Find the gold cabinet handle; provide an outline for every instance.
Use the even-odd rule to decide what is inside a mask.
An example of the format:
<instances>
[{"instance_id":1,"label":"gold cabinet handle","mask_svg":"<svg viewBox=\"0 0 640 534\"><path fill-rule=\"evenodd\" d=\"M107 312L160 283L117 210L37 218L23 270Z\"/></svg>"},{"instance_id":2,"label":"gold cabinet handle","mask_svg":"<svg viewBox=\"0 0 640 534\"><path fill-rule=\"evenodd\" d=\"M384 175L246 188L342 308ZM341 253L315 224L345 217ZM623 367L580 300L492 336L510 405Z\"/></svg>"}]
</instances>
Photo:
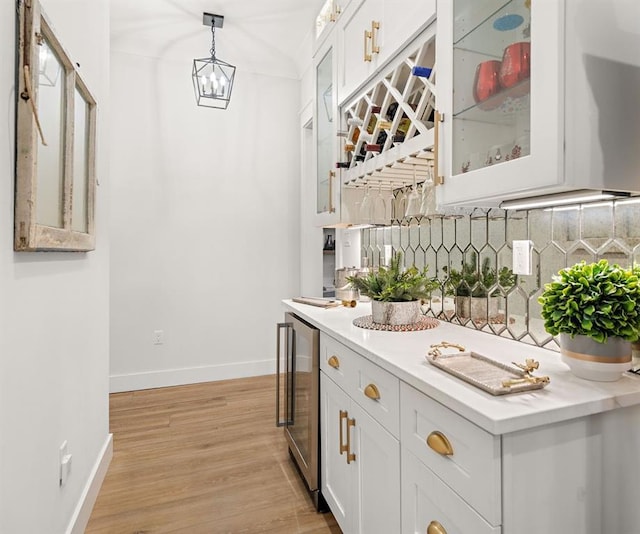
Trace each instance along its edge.
<instances>
[{"instance_id":1,"label":"gold cabinet handle","mask_svg":"<svg viewBox=\"0 0 640 534\"><path fill-rule=\"evenodd\" d=\"M338 4L334 4L333 10L330 16L330 20L331 22L335 22L340 14L341 14L341 8Z\"/></svg>"},{"instance_id":2,"label":"gold cabinet handle","mask_svg":"<svg viewBox=\"0 0 640 534\"><path fill-rule=\"evenodd\" d=\"M372 38L372 34L370 31L364 30L364 62L371 62L372 60L372 54L368 53L368 41Z\"/></svg>"},{"instance_id":3,"label":"gold cabinet handle","mask_svg":"<svg viewBox=\"0 0 640 534\"><path fill-rule=\"evenodd\" d=\"M439 141L440 123L444 121L444 116L440 112L436 110L434 114L434 129L434 174L434 185L442 185L444 182L444 176L439 174L439 151L440 153Z\"/></svg>"},{"instance_id":4,"label":"gold cabinet handle","mask_svg":"<svg viewBox=\"0 0 640 534\"><path fill-rule=\"evenodd\" d=\"M380 28L380 22L372 20L371 27L372 27L371 32L371 44L372 42L371 48L372 54L374 53L376 54L380 52L380 46L376 43L377 39L377 32Z\"/></svg>"},{"instance_id":5,"label":"gold cabinet handle","mask_svg":"<svg viewBox=\"0 0 640 534\"><path fill-rule=\"evenodd\" d=\"M453 455L453 448L451 444L447 438L442 432L438 431L433 431L427 436L426 441L427 445L433 450L439 454L446 456Z\"/></svg>"},{"instance_id":6,"label":"gold cabinet handle","mask_svg":"<svg viewBox=\"0 0 640 534\"><path fill-rule=\"evenodd\" d=\"M447 532L445 528L437 521L431 521L429 525L428 526L426 533L429 534L447 534Z\"/></svg>"},{"instance_id":7,"label":"gold cabinet handle","mask_svg":"<svg viewBox=\"0 0 640 534\"><path fill-rule=\"evenodd\" d=\"M380 393L376 385L374 384L369 384L364 388L364 392L365 396L373 400L379 400L380 398Z\"/></svg>"},{"instance_id":8,"label":"gold cabinet handle","mask_svg":"<svg viewBox=\"0 0 640 534\"><path fill-rule=\"evenodd\" d=\"M339 415L339 452L342 456L343 453L348 451L348 445L343 443L343 419L347 421L348 413L349 412L340 410ZM347 438L348 436L348 427L347 429Z\"/></svg>"},{"instance_id":9,"label":"gold cabinet handle","mask_svg":"<svg viewBox=\"0 0 640 534\"><path fill-rule=\"evenodd\" d=\"M351 452L351 435L350 428L355 426L356 422L354 417L353 419L347 419L347 445L346 443L347 451L347 465L356 460L356 454Z\"/></svg>"},{"instance_id":10,"label":"gold cabinet handle","mask_svg":"<svg viewBox=\"0 0 640 534\"><path fill-rule=\"evenodd\" d=\"M332 355L328 360L328 365L335 369L339 369L340 365L339 359L334 355Z\"/></svg>"},{"instance_id":11,"label":"gold cabinet handle","mask_svg":"<svg viewBox=\"0 0 640 534\"><path fill-rule=\"evenodd\" d=\"M336 174L334 171L329 171L329 204L329 213L333 213L337 210L335 210L335 206L333 204L333 178L335 178Z\"/></svg>"}]
</instances>

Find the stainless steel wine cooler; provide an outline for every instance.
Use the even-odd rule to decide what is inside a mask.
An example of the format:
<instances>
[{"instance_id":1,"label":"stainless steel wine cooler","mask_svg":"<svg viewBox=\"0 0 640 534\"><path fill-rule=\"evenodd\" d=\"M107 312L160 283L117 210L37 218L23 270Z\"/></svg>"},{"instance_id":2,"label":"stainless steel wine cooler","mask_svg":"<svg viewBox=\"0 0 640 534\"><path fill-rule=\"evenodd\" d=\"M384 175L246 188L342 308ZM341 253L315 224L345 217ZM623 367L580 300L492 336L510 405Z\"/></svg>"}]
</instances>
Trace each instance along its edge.
<instances>
[{"instance_id":1,"label":"stainless steel wine cooler","mask_svg":"<svg viewBox=\"0 0 640 534\"><path fill-rule=\"evenodd\" d=\"M319 330L293 314L285 313L285 322L277 324L277 366L276 419L277 425L283 427L291 456L295 462L310 492L316 508L320 511L326 506L320 493L319 440Z\"/></svg>"}]
</instances>

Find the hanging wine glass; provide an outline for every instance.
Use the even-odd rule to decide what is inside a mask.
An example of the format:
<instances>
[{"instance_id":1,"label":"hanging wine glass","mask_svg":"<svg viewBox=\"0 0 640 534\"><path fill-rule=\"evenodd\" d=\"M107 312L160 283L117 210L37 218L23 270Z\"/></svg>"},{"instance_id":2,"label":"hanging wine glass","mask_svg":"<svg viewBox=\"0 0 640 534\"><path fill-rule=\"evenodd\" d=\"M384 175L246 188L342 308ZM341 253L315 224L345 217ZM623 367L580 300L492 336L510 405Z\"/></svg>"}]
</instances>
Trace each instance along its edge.
<instances>
[{"instance_id":1,"label":"hanging wine glass","mask_svg":"<svg viewBox=\"0 0 640 534\"><path fill-rule=\"evenodd\" d=\"M365 187L365 193L360 205L359 212L359 219L360 223L365 224L371 223L371 204L370 189L368 183Z\"/></svg>"},{"instance_id":2,"label":"hanging wine glass","mask_svg":"<svg viewBox=\"0 0 640 534\"><path fill-rule=\"evenodd\" d=\"M430 165L427 169L427 176L425 181L423 184L422 197L420 209L420 214L424 216L433 216L436 212L436 204L433 169Z\"/></svg>"},{"instance_id":3,"label":"hanging wine glass","mask_svg":"<svg viewBox=\"0 0 640 534\"><path fill-rule=\"evenodd\" d=\"M404 189L400 189L397 193L395 197L394 206L394 218L400 222L405 218L407 203L407 193Z\"/></svg>"},{"instance_id":4,"label":"hanging wine glass","mask_svg":"<svg viewBox=\"0 0 640 534\"><path fill-rule=\"evenodd\" d=\"M385 192L384 198L385 202L385 224L391 221L394 217L394 208L395 200L393 188L393 182L389 182L389 188Z\"/></svg>"},{"instance_id":5,"label":"hanging wine glass","mask_svg":"<svg viewBox=\"0 0 640 534\"><path fill-rule=\"evenodd\" d=\"M379 181L378 187L378 191L377 195L373 198L372 213L372 224L386 224L389 222L386 218L386 203L382 193L382 185Z\"/></svg>"},{"instance_id":6,"label":"hanging wine glass","mask_svg":"<svg viewBox=\"0 0 640 534\"><path fill-rule=\"evenodd\" d=\"M416 171L414 165L413 170L413 185L410 193L407 200L405 215L407 218L414 217L420 215L421 196L418 190L416 182Z\"/></svg>"}]
</instances>

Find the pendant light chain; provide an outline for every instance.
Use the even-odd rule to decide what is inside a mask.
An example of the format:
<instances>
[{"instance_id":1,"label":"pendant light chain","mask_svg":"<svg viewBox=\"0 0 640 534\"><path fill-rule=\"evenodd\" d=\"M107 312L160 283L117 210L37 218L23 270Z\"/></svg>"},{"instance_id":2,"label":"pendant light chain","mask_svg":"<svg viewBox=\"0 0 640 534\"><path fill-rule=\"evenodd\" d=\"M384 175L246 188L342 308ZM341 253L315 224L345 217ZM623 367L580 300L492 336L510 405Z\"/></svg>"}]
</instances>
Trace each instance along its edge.
<instances>
[{"instance_id":1,"label":"pendant light chain","mask_svg":"<svg viewBox=\"0 0 640 534\"><path fill-rule=\"evenodd\" d=\"M216 58L215 41L215 27L213 21L211 27L212 38L212 42L210 51L211 57L211 58L214 62Z\"/></svg>"}]
</instances>

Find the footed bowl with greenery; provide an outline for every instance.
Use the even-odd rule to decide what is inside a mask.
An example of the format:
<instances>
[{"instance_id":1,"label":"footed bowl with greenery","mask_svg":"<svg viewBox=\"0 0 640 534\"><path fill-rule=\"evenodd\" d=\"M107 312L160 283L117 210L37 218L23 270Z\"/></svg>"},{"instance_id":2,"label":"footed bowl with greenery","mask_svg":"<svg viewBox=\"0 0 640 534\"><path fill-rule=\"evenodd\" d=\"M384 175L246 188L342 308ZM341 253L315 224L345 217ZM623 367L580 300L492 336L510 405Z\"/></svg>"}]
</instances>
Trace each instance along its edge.
<instances>
[{"instance_id":1,"label":"footed bowl with greenery","mask_svg":"<svg viewBox=\"0 0 640 534\"><path fill-rule=\"evenodd\" d=\"M544 291L538 300L542 307L541 313L546 331L554 336L559 336L562 359L578 377L594 380L611 381L619 379L622 372L629 368L631 357L631 342L637 341L640 336L640 285L638 269L625 269L604 259L594 263L581 262L558 272L551 283L546 284Z\"/></svg>"},{"instance_id":2,"label":"footed bowl with greenery","mask_svg":"<svg viewBox=\"0 0 640 534\"><path fill-rule=\"evenodd\" d=\"M354 288L358 289L361 294L372 298L372 305L373 321L377 323L397 325L404 324L415 324L421 316L421 299L426 299L430 297L430 293L439 286L438 281L427 276L428 266L420 270L414 265L403 270L401 266L402 260L402 252L397 252L391 259L389 267L380 267L364 276L355 276L346 278Z\"/></svg>"}]
</instances>

